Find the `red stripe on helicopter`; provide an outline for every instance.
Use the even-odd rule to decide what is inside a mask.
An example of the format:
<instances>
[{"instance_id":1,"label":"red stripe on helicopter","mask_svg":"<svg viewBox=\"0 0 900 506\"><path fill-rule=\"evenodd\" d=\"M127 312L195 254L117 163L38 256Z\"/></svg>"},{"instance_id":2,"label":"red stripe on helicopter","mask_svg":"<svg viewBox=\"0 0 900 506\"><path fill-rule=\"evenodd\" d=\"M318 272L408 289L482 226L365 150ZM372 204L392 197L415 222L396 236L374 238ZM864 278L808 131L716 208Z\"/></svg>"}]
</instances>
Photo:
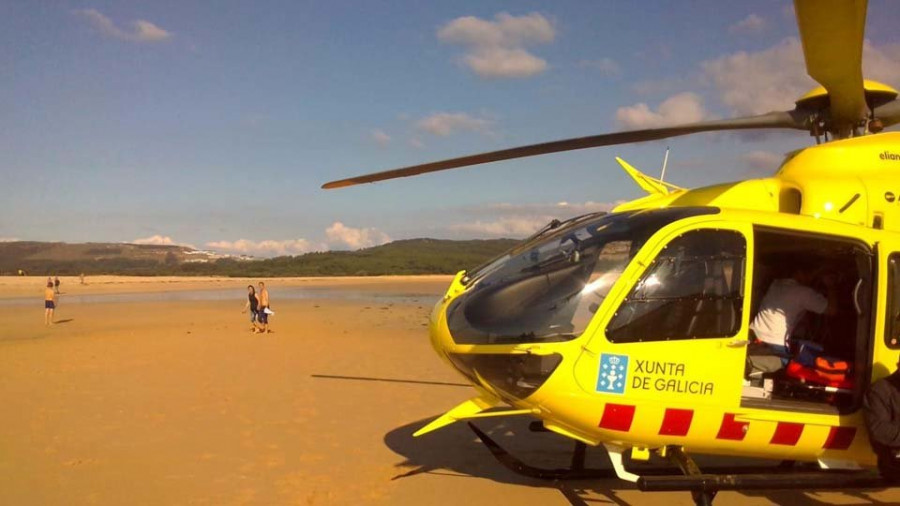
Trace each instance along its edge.
<instances>
[{"instance_id":1,"label":"red stripe on helicopter","mask_svg":"<svg viewBox=\"0 0 900 506\"><path fill-rule=\"evenodd\" d=\"M692 410L666 408L664 417L658 435L682 436L686 436L690 428L694 411Z\"/></svg>"},{"instance_id":2,"label":"red stripe on helicopter","mask_svg":"<svg viewBox=\"0 0 900 506\"><path fill-rule=\"evenodd\" d=\"M823 447L824 449L845 450L850 447L857 431L856 427L831 427L830 432Z\"/></svg>"},{"instance_id":3,"label":"red stripe on helicopter","mask_svg":"<svg viewBox=\"0 0 900 506\"><path fill-rule=\"evenodd\" d=\"M716 438L719 439L742 441L746 435L749 428L749 422L736 422L735 419L736 415L732 413L725 413Z\"/></svg>"},{"instance_id":4,"label":"red stripe on helicopter","mask_svg":"<svg viewBox=\"0 0 900 506\"><path fill-rule=\"evenodd\" d=\"M784 445L789 446L795 446L802 434L804 428L804 424L782 422L778 422L776 429L770 441L770 444Z\"/></svg>"},{"instance_id":5,"label":"red stripe on helicopter","mask_svg":"<svg viewBox=\"0 0 900 506\"><path fill-rule=\"evenodd\" d=\"M599 427L607 429L626 432L629 431L632 424L635 412L635 405L624 405L608 403L604 406L604 411L600 422Z\"/></svg>"}]
</instances>

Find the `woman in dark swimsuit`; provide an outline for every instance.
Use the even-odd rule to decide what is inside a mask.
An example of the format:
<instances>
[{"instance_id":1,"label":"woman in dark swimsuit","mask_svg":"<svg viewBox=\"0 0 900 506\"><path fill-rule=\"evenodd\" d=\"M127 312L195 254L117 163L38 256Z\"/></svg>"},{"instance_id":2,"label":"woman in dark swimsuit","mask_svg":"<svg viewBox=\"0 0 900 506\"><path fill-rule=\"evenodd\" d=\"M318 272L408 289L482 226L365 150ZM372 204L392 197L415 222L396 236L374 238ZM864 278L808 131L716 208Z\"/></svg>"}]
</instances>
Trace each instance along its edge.
<instances>
[{"instance_id":1,"label":"woman in dark swimsuit","mask_svg":"<svg viewBox=\"0 0 900 506\"><path fill-rule=\"evenodd\" d=\"M258 300L253 285L248 285L248 300L243 309L242 313L246 312L249 307L250 312L251 332L256 332L258 328L256 324L258 317Z\"/></svg>"}]
</instances>

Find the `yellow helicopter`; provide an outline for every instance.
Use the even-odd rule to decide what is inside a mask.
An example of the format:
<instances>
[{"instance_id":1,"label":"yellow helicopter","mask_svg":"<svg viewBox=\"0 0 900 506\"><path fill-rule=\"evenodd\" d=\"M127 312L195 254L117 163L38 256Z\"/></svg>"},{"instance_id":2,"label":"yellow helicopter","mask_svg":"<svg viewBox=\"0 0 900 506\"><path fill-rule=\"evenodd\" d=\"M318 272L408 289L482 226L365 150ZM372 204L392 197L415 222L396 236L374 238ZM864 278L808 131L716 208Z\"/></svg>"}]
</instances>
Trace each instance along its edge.
<instances>
[{"instance_id":1,"label":"yellow helicopter","mask_svg":"<svg viewBox=\"0 0 900 506\"><path fill-rule=\"evenodd\" d=\"M460 272L431 314L429 333L436 352L473 384L478 394L417 431L417 437L459 420L521 415L535 416L541 427L577 441L582 465L585 445L606 447L616 477L636 483L641 490L689 490L698 504L709 504L719 489L876 487L887 483L871 470L877 461L869 441L861 407L867 386L894 370L900 346L900 133L878 132L900 122L900 101L892 87L862 79L861 60L867 3L863 0L794 0L808 75L823 85L799 99L791 111L555 141L407 167L326 183L322 188L336 188L497 161L577 149L647 141L701 132L771 128L807 130L817 145L789 153L775 176L686 190L642 173L617 157L620 165L648 195L620 205L609 214L597 213L554 222L503 255L476 269ZM794 277L799 271L815 291L829 291L828 311L809 311L791 329L787 355L777 356L777 368L756 368L759 347L752 325L769 288L778 280ZM779 468L764 472L703 473L690 454L712 454L817 464L813 470ZM546 477L590 475L574 459L572 472L538 470L519 461L470 424L501 462L523 473ZM674 462L681 475L640 471L640 463L654 457Z\"/></svg>"}]
</instances>

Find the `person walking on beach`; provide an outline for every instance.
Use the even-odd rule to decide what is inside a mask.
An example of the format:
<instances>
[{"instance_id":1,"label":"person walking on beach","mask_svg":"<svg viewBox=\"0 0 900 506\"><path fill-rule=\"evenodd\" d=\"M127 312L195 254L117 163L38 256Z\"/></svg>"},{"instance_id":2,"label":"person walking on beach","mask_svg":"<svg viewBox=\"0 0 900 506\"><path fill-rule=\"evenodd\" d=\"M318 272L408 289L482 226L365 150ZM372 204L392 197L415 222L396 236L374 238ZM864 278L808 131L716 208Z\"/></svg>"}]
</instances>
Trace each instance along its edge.
<instances>
[{"instance_id":1,"label":"person walking on beach","mask_svg":"<svg viewBox=\"0 0 900 506\"><path fill-rule=\"evenodd\" d=\"M264 333L269 333L270 331L268 327L268 311L270 303L268 292L264 282L258 282L259 289L258 296L259 305L258 308L258 321L263 328L257 332Z\"/></svg>"},{"instance_id":2,"label":"person walking on beach","mask_svg":"<svg viewBox=\"0 0 900 506\"><path fill-rule=\"evenodd\" d=\"M251 332L256 332L258 329L256 323L259 317L258 312L259 299L258 299L253 285L248 285L248 301L246 302L242 313L244 313L249 309L250 312Z\"/></svg>"},{"instance_id":3,"label":"person walking on beach","mask_svg":"<svg viewBox=\"0 0 900 506\"><path fill-rule=\"evenodd\" d=\"M57 295L60 294L60 290L59 289L60 285L60 281L57 275L54 280L54 284L55 292Z\"/></svg>"},{"instance_id":4,"label":"person walking on beach","mask_svg":"<svg viewBox=\"0 0 900 506\"><path fill-rule=\"evenodd\" d=\"M45 302L45 325L48 326L53 323L53 315L56 304L56 294L54 291L54 283L48 279L44 294Z\"/></svg>"}]
</instances>

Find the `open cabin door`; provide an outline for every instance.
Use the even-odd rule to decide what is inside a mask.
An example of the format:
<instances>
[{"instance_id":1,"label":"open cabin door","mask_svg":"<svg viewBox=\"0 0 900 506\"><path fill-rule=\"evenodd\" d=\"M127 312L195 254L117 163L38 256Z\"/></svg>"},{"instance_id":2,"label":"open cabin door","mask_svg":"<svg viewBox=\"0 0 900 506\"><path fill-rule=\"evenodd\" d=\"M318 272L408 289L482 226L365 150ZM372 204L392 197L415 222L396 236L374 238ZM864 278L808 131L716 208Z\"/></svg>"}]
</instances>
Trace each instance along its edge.
<instances>
[{"instance_id":1,"label":"open cabin door","mask_svg":"<svg viewBox=\"0 0 900 506\"><path fill-rule=\"evenodd\" d=\"M829 415L853 413L857 410L869 378L873 330L872 323L876 259L870 245L856 238L812 232L808 230L755 226L750 322L765 310L772 314L782 314L785 351L778 355L767 354L765 346L751 351L750 387L746 388L742 407ZM762 326L771 328L773 334L781 331L771 318L762 320ZM760 375L765 378L765 388L755 384ZM770 343L761 332L757 337Z\"/></svg>"}]
</instances>

